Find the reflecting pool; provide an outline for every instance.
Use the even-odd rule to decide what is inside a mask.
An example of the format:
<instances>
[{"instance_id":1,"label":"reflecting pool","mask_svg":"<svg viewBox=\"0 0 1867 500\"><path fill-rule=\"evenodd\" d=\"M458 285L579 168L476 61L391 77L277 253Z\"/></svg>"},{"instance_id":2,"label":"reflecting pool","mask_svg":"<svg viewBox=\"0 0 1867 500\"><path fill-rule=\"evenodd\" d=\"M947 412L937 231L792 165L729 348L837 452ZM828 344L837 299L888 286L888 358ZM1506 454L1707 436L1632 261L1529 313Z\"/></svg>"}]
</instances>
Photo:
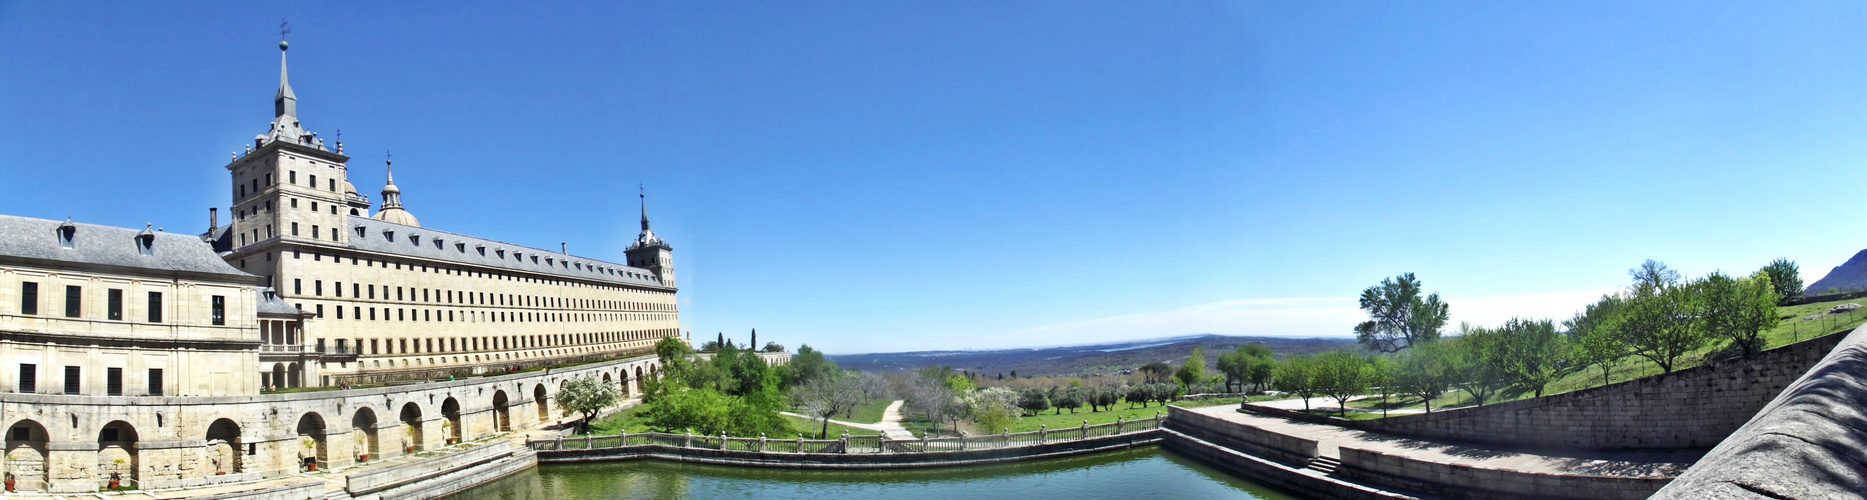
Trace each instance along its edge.
<instances>
[{"instance_id":1,"label":"reflecting pool","mask_svg":"<svg viewBox=\"0 0 1867 500\"><path fill-rule=\"evenodd\" d=\"M817 500L851 498L883 500L1045 498L1086 499L1122 498L1165 499L1286 499L1294 497L1218 470L1199 461L1149 447L1078 457L974 467L906 470L832 471L747 468L686 464L650 460L566 465L548 464L457 494L448 500L547 500L647 498L694 499L732 498Z\"/></svg>"}]
</instances>

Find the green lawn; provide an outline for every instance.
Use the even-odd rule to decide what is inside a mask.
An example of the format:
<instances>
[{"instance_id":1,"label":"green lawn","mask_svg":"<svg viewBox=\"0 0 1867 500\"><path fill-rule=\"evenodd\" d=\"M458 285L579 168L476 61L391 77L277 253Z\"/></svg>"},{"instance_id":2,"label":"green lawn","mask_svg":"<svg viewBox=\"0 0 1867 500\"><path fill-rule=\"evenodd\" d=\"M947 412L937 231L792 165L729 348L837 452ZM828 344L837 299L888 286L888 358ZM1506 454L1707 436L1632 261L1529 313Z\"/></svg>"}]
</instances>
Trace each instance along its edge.
<instances>
[{"instance_id":1,"label":"green lawn","mask_svg":"<svg viewBox=\"0 0 1867 500\"><path fill-rule=\"evenodd\" d=\"M878 423L882 421L884 410L893 403L893 400L887 399L876 399L862 406L857 407L853 413L853 417L846 419L838 419L859 423Z\"/></svg>"},{"instance_id":2,"label":"green lawn","mask_svg":"<svg viewBox=\"0 0 1867 500\"><path fill-rule=\"evenodd\" d=\"M817 439L822 424L818 421L810 419L794 417L787 415L784 416L798 432L804 434L806 439ZM870 435L878 435L882 432L855 428L831 423L828 430L828 438L833 439L840 437L846 430L851 436ZM790 438L795 436L770 436Z\"/></svg>"},{"instance_id":3,"label":"green lawn","mask_svg":"<svg viewBox=\"0 0 1867 500\"><path fill-rule=\"evenodd\" d=\"M1080 427L1085 420L1091 425L1113 423L1118 416L1124 420L1152 418L1158 413L1164 415L1167 410L1165 406L1156 403L1143 407L1130 408L1129 404L1123 402L1101 411L1090 411L1087 407L1079 409L1073 414L1067 409L1058 414L1055 409L1044 411L1037 415L1023 416L1011 425L1010 432L1025 432L1038 430L1041 425L1052 429Z\"/></svg>"}]
</instances>

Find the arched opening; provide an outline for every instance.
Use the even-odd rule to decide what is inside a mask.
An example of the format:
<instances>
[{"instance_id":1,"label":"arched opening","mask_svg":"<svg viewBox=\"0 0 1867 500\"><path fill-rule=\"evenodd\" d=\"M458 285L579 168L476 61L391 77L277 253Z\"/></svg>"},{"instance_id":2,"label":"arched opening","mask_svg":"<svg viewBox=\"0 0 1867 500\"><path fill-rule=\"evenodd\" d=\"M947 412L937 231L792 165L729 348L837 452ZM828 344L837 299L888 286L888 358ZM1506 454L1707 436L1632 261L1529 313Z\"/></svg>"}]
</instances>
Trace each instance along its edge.
<instances>
[{"instance_id":1,"label":"arched opening","mask_svg":"<svg viewBox=\"0 0 1867 500\"><path fill-rule=\"evenodd\" d=\"M286 379L286 383L285 387L296 388L300 387L301 371L302 369L300 363L292 363L287 367Z\"/></svg>"},{"instance_id":2,"label":"arched opening","mask_svg":"<svg viewBox=\"0 0 1867 500\"><path fill-rule=\"evenodd\" d=\"M539 384L534 387L533 396L538 420L541 422L549 420L549 412L547 394L546 388L543 384Z\"/></svg>"},{"instance_id":3,"label":"arched opening","mask_svg":"<svg viewBox=\"0 0 1867 500\"><path fill-rule=\"evenodd\" d=\"M443 418L443 434L449 446L461 442L462 431L461 420L461 411L459 403L455 398L449 397L443 402L441 410Z\"/></svg>"},{"instance_id":4,"label":"arched opening","mask_svg":"<svg viewBox=\"0 0 1867 500\"><path fill-rule=\"evenodd\" d=\"M316 471L321 464L328 465L326 440L326 425L320 414L311 411L302 416L296 427L298 442L295 446L302 471Z\"/></svg>"},{"instance_id":5,"label":"arched opening","mask_svg":"<svg viewBox=\"0 0 1867 500\"><path fill-rule=\"evenodd\" d=\"M286 371L284 363L276 363L272 366L270 378L267 381L267 386L272 389L286 388L284 384Z\"/></svg>"},{"instance_id":6,"label":"arched opening","mask_svg":"<svg viewBox=\"0 0 1867 500\"><path fill-rule=\"evenodd\" d=\"M112 421L102 428L97 437L97 469L100 473L99 481L117 481L120 486L135 487L140 477L137 448L138 437L133 425L123 421Z\"/></svg>"},{"instance_id":7,"label":"arched opening","mask_svg":"<svg viewBox=\"0 0 1867 500\"><path fill-rule=\"evenodd\" d=\"M613 379L610 373L603 373L601 379L604 385L608 385L613 383Z\"/></svg>"},{"instance_id":8,"label":"arched opening","mask_svg":"<svg viewBox=\"0 0 1867 500\"><path fill-rule=\"evenodd\" d=\"M495 424L496 429L500 432L507 432L511 431L510 417L508 396L504 390L499 390L494 393L493 401Z\"/></svg>"},{"instance_id":9,"label":"arched opening","mask_svg":"<svg viewBox=\"0 0 1867 500\"><path fill-rule=\"evenodd\" d=\"M48 480L45 460L49 435L45 428L34 420L21 420L11 425L7 430L4 453L8 459L4 461L4 471L7 478L15 480L17 489L42 491L47 489Z\"/></svg>"},{"instance_id":10,"label":"arched opening","mask_svg":"<svg viewBox=\"0 0 1867 500\"><path fill-rule=\"evenodd\" d=\"M634 369L635 373L635 377L636 385L635 389L639 392L643 389L640 386L643 375L643 368L637 365Z\"/></svg>"},{"instance_id":11,"label":"arched opening","mask_svg":"<svg viewBox=\"0 0 1867 500\"><path fill-rule=\"evenodd\" d=\"M230 419L222 418L214 421L208 428L206 433L205 462L210 465L209 472L215 475L243 472L243 457L241 441L241 431L237 423Z\"/></svg>"},{"instance_id":12,"label":"arched opening","mask_svg":"<svg viewBox=\"0 0 1867 500\"><path fill-rule=\"evenodd\" d=\"M631 385L631 379L627 370L625 368L619 375L619 389L623 398L626 399L634 397L633 387Z\"/></svg>"},{"instance_id":13,"label":"arched opening","mask_svg":"<svg viewBox=\"0 0 1867 500\"><path fill-rule=\"evenodd\" d=\"M351 436L352 440L352 451L359 463L366 462L372 457L378 457L377 426L377 418L372 409L364 407L357 410L353 416Z\"/></svg>"},{"instance_id":14,"label":"arched opening","mask_svg":"<svg viewBox=\"0 0 1867 500\"><path fill-rule=\"evenodd\" d=\"M424 447L422 438L423 434L422 413L417 403L410 402L405 404L401 409L399 419L402 424L403 435L402 442L404 453L412 454L421 451Z\"/></svg>"}]
</instances>

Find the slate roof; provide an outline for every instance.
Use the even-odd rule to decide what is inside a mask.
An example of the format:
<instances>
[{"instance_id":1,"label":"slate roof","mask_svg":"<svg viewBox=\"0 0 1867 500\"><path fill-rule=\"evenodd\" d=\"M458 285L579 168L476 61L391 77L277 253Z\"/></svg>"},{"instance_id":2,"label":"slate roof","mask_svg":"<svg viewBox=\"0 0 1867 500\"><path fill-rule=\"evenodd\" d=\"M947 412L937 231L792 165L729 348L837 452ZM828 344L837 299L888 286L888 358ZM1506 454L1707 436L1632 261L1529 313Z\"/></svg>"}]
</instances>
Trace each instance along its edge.
<instances>
[{"instance_id":1,"label":"slate roof","mask_svg":"<svg viewBox=\"0 0 1867 500\"><path fill-rule=\"evenodd\" d=\"M597 260L419 227L398 224L356 216L347 216L350 247L361 250L450 262L643 287L667 288L648 270Z\"/></svg>"},{"instance_id":2,"label":"slate roof","mask_svg":"<svg viewBox=\"0 0 1867 500\"><path fill-rule=\"evenodd\" d=\"M135 268L164 273L184 272L227 276L244 282L257 281L259 277L237 270L219 257L210 245L195 235L155 232L151 255L142 255L134 238L145 230L76 223L71 248L64 248L57 232L63 221L0 215L0 256L34 260Z\"/></svg>"},{"instance_id":3,"label":"slate roof","mask_svg":"<svg viewBox=\"0 0 1867 500\"><path fill-rule=\"evenodd\" d=\"M270 287L258 287L260 300L256 311L262 315L299 315L304 313L296 307L286 302Z\"/></svg>"}]
</instances>

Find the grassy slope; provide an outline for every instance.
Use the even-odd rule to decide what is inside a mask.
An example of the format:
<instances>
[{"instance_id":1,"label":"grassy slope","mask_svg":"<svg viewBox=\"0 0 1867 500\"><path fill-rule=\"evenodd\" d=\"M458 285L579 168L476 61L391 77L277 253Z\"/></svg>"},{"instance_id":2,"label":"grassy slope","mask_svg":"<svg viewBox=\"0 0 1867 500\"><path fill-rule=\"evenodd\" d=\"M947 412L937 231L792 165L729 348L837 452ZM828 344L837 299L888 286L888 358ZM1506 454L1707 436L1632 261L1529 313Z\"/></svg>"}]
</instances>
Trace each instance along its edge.
<instances>
[{"instance_id":1,"label":"grassy slope","mask_svg":"<svg viewBox=\"0 0 1867 500\"><path fill-rule=\"evenodd\" d=\"M615 435L621 432L638 433L653 431L639 415L644 406L635 406L599 420L592 425L592 432L597 435ZM806 434L806 438L814 438L820 429L820 423L807 419L785 416L792 424L794 432ZM873 435L881 433L874 431L852 428L831 424L829 433L833 436L840 436L845 429L852 435ZM781 437L790 439L793 435L767 436L774 438Z\"/></svg>"},{"instance_id":2,"label":"grassy slope","mask_svg":"<svg viewBox=\"0 0 1867 500\"><path fill-rule=\"evenodd\" d=\"M1779 316L1787 317L1774 328L1764 333L1766 349L1779 347L1825 334L1846 333L1867 321L1867 308L1853 313L1826 317L1816 321L1803 321L1804 317L1824 312L1839 304L1867 302L1862 299L1853 299L1809 304L1779 308ZM1592 366L1568 375L1550 384L1545 391L1545 396L1604 386L1601 368ZM1664 373L1657 364L1644 358L1630 356L1611 368L1609 375L1609 383L1618 383ZM1696 350L1680 358L1676 365L1675 371L1700 365L1728 344L1726 340L1717 340L1708 347ZM1437 410L1443 407L1469 405L1472 401L1464 391L1453 391L1433 401L1433 408ZM1420 408L1419 398L1395 396L1388 408ZM1487 404L1531 398L1533 393L1507 394L1488 400ZM1379 401L1364 400L1349 403L1350 408L1379 408Z\"/></svg>"},{"instance_id":3,"label":"grassy slope","mask_svg":"<svg viewBox=\"0 0 1867 500\"><path fill-rule=\"evenodd\" d=\"M877 423L881 422L885 409L894 401L890 399L877 399L855 409L853 413L853 417L846 419L838 419L859 423Z\"/></svg>"}]
</instances>

